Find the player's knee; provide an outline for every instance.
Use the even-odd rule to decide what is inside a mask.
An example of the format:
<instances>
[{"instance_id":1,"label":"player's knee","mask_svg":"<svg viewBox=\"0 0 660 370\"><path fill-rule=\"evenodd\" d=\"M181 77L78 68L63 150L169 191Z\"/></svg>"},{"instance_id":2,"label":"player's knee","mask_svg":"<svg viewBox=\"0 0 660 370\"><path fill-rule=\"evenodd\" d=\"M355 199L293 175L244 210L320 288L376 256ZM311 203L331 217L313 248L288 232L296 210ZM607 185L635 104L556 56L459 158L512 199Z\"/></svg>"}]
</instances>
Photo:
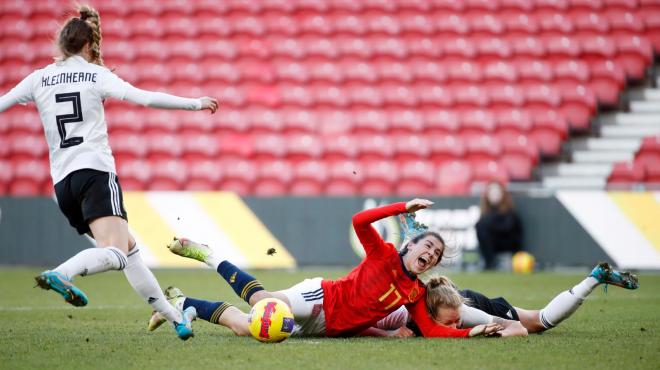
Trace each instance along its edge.
<instances>
[{"instance_id":1,"label":"player's knee","mask_svg":"<svg viewBox=\"0 0 660 370\"><path fill-rule=\"evenodd\" d=\"M250 306L252 306L261 300L266 298L270 298L273 297L272 293L266 290L261 290L256 292L250 297L249 302Z\"/></svg>"}]
</instances>

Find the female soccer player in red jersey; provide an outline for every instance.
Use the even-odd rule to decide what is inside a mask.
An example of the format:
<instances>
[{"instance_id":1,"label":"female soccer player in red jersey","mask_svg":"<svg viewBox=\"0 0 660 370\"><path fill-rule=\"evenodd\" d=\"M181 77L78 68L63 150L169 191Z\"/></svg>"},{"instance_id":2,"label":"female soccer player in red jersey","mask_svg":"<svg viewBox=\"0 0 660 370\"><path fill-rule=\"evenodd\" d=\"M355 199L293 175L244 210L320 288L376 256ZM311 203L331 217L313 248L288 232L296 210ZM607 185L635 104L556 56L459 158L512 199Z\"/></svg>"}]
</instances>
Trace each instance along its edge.
<instances>
[{"instance_id":1,"label":"female soccer player in red jersey","mask_svg":"<svg viewBox=\"0 0 660 370\"><path fill-rule=\"evenodd\" d=\"M434 203L427 200L415 199L406 203L402 202L363 211L353 216L353 227L366 252L366 258L345 277L334 281L320 278L308 279L286 290L275 292L266 291L256 279L220 257L208 246L185 239L176 239L167 246L173 253L203 262L216 270L230 285L239 296L251 305L265 298L273 297L282 300L290 306L296 322L294 333L299 335L336 337L357 335L372 327L380 320L404 305L410 309L411 316L423 333L428 336L465 337L498 331L502 327L496 324L483 325L473 329L459 329L439 326L427 315L424 303L425 286L416 276L435 266L441 259L446 246L441 236L434 232L427 231L418 235L405 245L400 252L391 244L384 241L371 224L383 218L426 208ZM176 300L180 310L193 306L202 319L228 327L238 335L249 335L247 315L235 307L223 302L210 302L189 298ZM159 320L158 315L154 316L149 328L157 327ZM170 299L180 295L177 290L169 290Z\"/></svg>"}]
</instances>

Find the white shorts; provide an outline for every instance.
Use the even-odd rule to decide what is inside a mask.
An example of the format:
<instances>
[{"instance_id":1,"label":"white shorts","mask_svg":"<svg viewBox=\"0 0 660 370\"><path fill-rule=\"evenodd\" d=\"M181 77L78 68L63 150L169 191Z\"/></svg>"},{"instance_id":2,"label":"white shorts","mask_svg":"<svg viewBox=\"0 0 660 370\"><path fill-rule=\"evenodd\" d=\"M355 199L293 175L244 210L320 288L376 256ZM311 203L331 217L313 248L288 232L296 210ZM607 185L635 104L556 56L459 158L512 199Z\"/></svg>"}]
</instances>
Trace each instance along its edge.
<instances>
[{"instance_id":1,"label":"white shorts","mask_svg":"<svg viewBox=\"0 0 660 370\"><path fill-rule=\"evenodd\" d=\"M401 306L395 311L391 313L387 316L377 322L376 327L383 330L395 330L407 325L409 317L409 313L405 306Z\"/></svg>"},{"instance_id":2,"label":"white shorts","mask_svg":"<svg viewBox=\"0 0 660 370\"><path fill-rule=\"evenodd\" d=\"M291 305L291 309L294 316L295 324L292 335L301 336L324 336L326 329L325 317L323 307L323 303L324 293L321 284L323 278L318 277L311 279L306 279L290 288L285 290L279 291L287 297Z\"/></svg>"}]
</instances>

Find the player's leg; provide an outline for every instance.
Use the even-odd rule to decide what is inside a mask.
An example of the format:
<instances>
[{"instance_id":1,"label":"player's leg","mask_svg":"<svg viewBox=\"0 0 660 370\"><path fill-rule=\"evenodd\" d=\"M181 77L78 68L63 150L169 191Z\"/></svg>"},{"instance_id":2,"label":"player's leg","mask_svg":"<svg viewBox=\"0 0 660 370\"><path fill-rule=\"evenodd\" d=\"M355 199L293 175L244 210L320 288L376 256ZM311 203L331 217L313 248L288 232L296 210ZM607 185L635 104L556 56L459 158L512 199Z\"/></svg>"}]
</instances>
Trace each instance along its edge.
<instances>
[{"instance_id":1,"label":"player's leg","mask_svg":"<svg viewBox=\"0 0 660 370\"><path fill-rule=\"evenodd\" d=\"M184 238L173 238L175 239L167 245L171 252L181 256L197 260L206 264L217 272L231 287L238 296L252 306L257 302L265 298L276 298L281 300L291 306L287 296L279 292L271 292L264 289L262 284L254 277L226 260L222 259L216 252L206 245Z\"/></svg>"},{"instance_id":2,"label":"player's leg","mask_svg":"<svg viewBox=\"0 0 660 370\"><path fill-rule=\"evenodd\" d=\"M592 270L591 274L571 289L560 293L554 299L550 301L546 307L539 311L539 320L545 330L554 327L572 315L579 307L591 292L600 284L607 284L619 286L628 289L637 289L639 285L636 276L628 272L622 272L612 269L610 265L606 263L601 263Z\"/></svg>"},{"instance_id":3,"label":"player's leg","mask_svg":"<svg viewBox=\"0 0 660 370\"><path fill-rule=\"evenodd\" d=\"M83 306L87 304L87 297L81 290L72 284L73 278L79 275L83 276L111 270L121 270L126 266L127 260L126 255L127 245L121 243L121 234L114 239L108 239L103 246L107 248L88 248L75 255L51 271L46 271L35 278L39 286L44 289L52 289L64 297L65 301L77 306ZM75 171L54 186L59 207L70 223L80 234L91 233L86 213L91 206L89 200L95 200L94 193L103 193L107 199L107 205L93 208L100 216L111 215L116 208L113 199L114 194L109 187L107 174L99 171L89 170ZM106 182L101 183L104 173Z\"/></svg>"},{"instance_id":4,"label":"player's leg","mask_svg":"<svg viewBox=\"0 0 660 370\"><path fill-rule=\"evenodd\" d=\"M245 336L250 334L249 331L248 315L236 307L225 302L219 301L214 302L185 296L179 288L170 286L166 289L164 293L171 305L178 310L184 311L191 308L195 308L196 317L210 323L224 326L230 329L238 336ZM149 332L157 329L165 320L163 316L158 312L154 312L149 321Z\"/></svg>"}]
</instances>

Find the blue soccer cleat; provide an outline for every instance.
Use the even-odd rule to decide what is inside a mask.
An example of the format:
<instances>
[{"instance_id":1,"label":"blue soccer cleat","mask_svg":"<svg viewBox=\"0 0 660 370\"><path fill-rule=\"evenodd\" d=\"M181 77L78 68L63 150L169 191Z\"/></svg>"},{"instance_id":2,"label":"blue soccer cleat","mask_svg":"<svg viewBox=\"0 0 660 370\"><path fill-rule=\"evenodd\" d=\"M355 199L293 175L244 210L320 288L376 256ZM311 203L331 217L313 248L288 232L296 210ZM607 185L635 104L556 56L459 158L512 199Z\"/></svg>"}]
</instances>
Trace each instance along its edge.
<instances>
[{"instance_id":1,"label":"blue soccer cleat","mask_svg":"<svg viewBox=\"0 0 660 370\"><path fill-rule=\"evenodd\" d=\"M37 285L43 289L48 290L52 289L61 295L65 301L75 306L79 307L87 305L88 299L84 292L72 284L70 280L66 278L63 274L53 271L46 271L35 277Z\"/></svg>"},{"instance_id":2,"label":"blue soccer cleat","mask_svg":"<svg viewBox=\"0 0 660 370\"><path fill-rule=\"evenodd\" d=\"M613 285L628 289L639 289L639 284L637 276L629 272L622 272L612 269L608 263L602 262L597 265L592 271L590 275L599 281L599 283Z\"/></svg>"},{"instance_id":3,"label":"blue soccer cleat","mask_svg":"<svg viewBox=\"0 0 660 370\"><path fill-rule=\"evenodd\" d=\"M192 329L192 321L196 318L197 314L195 307L189 307L182 312L183 320L181 323L174 322L174 328L179 338L185 340L195 336Z\"/></svg>"}]
</instances>

